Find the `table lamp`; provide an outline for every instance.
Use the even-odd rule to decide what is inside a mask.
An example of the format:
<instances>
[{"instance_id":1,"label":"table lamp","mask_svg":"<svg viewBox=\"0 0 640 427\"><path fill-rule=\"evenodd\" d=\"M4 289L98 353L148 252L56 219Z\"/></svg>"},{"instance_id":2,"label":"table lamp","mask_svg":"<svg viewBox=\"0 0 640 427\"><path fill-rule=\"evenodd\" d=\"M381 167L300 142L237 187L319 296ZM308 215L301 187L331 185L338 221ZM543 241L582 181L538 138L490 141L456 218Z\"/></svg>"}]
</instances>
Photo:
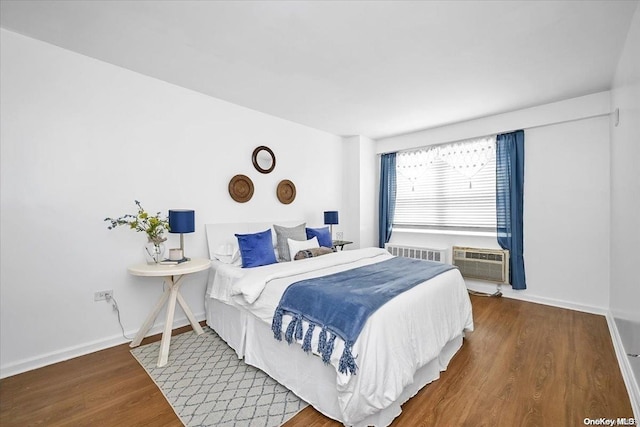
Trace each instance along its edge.
<instances>
[{"instance_id":1,"label":"table lamp","mask_svg":"<svg viewBox=\"0 0 640 427\"><path fill-rule=\"evenodd\" d=\"M169 210L169 221L170 233L180 233L180 248L183 259L187 259L184 250L184 233L191 233L195 231L195 210Z\"/></svg>"},{"instance_id":2,"label":"table lamp","mask_svg":"<svg viewBox=\"0 0 640 427\"><path fill-rule=\"evenodd\" d=\"M324 224L326 225L330 225L330 229L331 237L333 240L333 235L332 226L339 223L338 220L338 211L325 211L324 214Z\"/></svg>"}]
</instances>

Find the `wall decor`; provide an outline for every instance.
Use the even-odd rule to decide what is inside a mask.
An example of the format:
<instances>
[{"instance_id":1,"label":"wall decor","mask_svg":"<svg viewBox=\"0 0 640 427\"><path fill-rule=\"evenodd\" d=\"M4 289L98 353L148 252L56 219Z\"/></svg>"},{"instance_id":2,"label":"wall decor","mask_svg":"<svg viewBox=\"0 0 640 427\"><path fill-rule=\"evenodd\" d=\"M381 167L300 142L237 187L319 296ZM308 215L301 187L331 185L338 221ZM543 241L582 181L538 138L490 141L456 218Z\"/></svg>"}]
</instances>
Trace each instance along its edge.
<instances>
[{"instance_id":1,"label":"wall decor","mask_svg":"<svg viewBox=\"0 0 640 427\"><path fill-rule=\"evenodd\" d=\"M269 147L265 146L260 146L253 150L252 157L252 161L255 168L260 172L264 174L267 174L273 171L276 165L276 158L273 152Z\"/></svg>"},{"instance_id":2,"label":"wall decor","mask_svg":"<svg viewBox=\"0 0 640 427\"><path fill-rule=\"evenodd\" d=\"M277 196L279 201L284 204L288 204L292 203L295 199L296 195L296 188L293 182L289 180L281 180L277 187Z\"/></svg>"},{"instance_id":3,"label":"wall decor","mask_svg":"<svg viewBox=\"0 0 640 427\"><path fill-rule=\"evenodd\" d=\"M244 203L248 201L252 198L254 191L254 187L253 183L250 178L242 174L238 174L231 179L229 183L228 190L230 195L235 201L240 203Z\"/></svg>"}]
</instances>

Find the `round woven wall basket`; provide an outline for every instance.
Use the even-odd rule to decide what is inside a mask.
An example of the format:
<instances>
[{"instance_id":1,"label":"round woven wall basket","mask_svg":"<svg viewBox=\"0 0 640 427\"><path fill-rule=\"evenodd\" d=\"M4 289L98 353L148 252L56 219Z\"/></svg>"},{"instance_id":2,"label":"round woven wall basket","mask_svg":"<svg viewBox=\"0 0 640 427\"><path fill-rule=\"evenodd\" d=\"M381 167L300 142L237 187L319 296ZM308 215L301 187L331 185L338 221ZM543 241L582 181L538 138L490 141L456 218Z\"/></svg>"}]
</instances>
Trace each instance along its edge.
<instances>
[{"instance_id":1,"label":"round woven wall basket","mask_svg":"<svg viewBox=\"0 0 640 427\"><path fill-rule=\"evenodd\" d=\"M233 200L240 203L244 203L248 201L252 198L254 191L254 187L253 183L250 178L244 175L238 174L231 179L229 183L228 189L229 193Z\"/></svg>"},{"instance_id":2,"label":"round woven wall basket","mask_svg":"<svg viewBox=\"0 0 640 427\"><path fill-rule=\"evenodd\" d=\"M282 180L277 187L277 196L279 201L284 204L288 204L292 203L295 199L296 195L296 188L292 181L288 180Z\"/></svg>"}]
</instances>

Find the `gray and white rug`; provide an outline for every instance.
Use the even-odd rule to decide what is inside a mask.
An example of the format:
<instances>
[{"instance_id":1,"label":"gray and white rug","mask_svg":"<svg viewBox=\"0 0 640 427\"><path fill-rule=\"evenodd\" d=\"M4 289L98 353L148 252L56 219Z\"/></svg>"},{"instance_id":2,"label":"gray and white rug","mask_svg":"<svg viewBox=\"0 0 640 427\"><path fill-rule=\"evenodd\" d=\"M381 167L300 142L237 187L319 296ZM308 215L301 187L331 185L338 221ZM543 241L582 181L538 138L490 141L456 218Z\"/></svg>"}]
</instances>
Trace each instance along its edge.
<instances>
[{"instance_id":1,"label":"gray and white rug","mask_svg":"<svg viewBox=\"0 0 640 427\"><path fill-rule=\"evenodd\" d=\"M158 356L160 341L130 350L133 355L159 387L183 423L189 427L202 426L269 427L281 425L308 405L291 392L260 370L244 363L228 345L210 328L204 327L204 334L198 336L191 332L185 333L172 337L168 364L160 368L156 367Z\"/></svg>"}]
</instances>

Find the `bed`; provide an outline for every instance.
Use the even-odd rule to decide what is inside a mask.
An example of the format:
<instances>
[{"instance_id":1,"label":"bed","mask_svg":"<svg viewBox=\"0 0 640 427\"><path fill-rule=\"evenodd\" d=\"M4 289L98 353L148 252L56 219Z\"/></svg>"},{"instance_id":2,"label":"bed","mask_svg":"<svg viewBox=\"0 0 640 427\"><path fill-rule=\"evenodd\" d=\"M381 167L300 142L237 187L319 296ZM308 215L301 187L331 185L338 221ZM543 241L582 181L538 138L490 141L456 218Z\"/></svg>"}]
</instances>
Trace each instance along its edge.
<instances>
[{"instance_id":1,"label":"bed","mask_svg":"<svg viewBox=\"0 0 640 427\"><path fill-rule=\"evenodd\" d=\"M357 374L339 373L338 366L344 343L339 338L327 365L315 349L319 340L320 330L315 331L311 340L312 353L301 351L301 340L291 343L275 340L272 325L275 310L283 293L291 283L383 262L393 257L381 248L368 248L332 253L317 257L250 268L241 268L220 257L220 253L227 251L235 244L235 233L252 233L272 228L274 222L260 223L206 224L206 231L212 267L205 296L206 322L245 362L262 370L328 417L352 426L388 426L401 412L401 405L427 384L436 380L462 345L465 331L473 331L471 304L463 280L457 268L447 271L396 296L381 307L368 318L351 349L357 363ZM285 227L297 225L304 221L275 222Z\"/></svg>"}]
</instances>

